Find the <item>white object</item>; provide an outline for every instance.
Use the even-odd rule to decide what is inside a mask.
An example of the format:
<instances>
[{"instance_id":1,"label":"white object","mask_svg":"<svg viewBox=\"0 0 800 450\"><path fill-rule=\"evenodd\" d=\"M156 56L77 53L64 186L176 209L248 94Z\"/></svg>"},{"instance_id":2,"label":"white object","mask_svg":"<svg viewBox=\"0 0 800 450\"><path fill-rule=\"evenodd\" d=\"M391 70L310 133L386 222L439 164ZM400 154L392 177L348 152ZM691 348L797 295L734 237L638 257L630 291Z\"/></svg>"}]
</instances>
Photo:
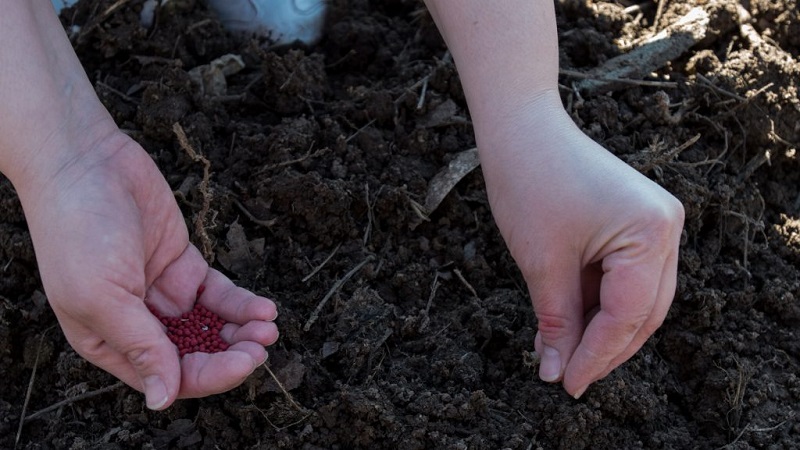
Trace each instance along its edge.
<instances>
[{"instance_id":1,"label":"white object","mask_svg":"<svg viewBox=\"0 0 800 450\"><path fill-rule=\"evenodd\" d=\"M225 27L232 32L240 34L256 34L269 38L275 45L288 44L298 41L308 44L313 44L321 37L327 10L326 0L206 0L210 9L216 13ZM145 0L140 16L141 25L148 28L152 26L156 7L160 1L162 6L170 0ZM63 8L73 6L79 0L50 0L58 15Z\"/></svg>"},{"instance_id":2,"label":"white object","mask_svg":"<svg viewBox=\"0 0 800 450\"><path fill-rule=\"evenodd\" d=\"M327 9L327 4L325 0L206 0L210 9L216 13L225 27L232 32L242 34L256 34L268 37L275 45L288 44L298 41L308 44L314 44L321 36Z\"/></svg>"},{"instance_id":3,"label":"white object","mask_svg":"<svg viewBox=\"0 0 800 450\"><path fill-rule=\"evenodd\" d=\"M62 9L64 8L73 6L79 0L51 0L51 2L57 14L60 14Z\"/></svg>"}]
</instances>

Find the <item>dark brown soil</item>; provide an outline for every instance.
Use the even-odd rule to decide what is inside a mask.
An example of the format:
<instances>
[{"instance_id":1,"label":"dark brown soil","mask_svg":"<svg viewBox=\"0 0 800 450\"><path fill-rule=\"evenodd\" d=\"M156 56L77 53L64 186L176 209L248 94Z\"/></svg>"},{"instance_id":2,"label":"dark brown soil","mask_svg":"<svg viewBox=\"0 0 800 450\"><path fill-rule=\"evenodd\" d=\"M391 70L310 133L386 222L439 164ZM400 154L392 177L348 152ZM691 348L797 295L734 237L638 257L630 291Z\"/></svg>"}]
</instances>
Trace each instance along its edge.
<instances>
[{"instance_id":1,"label":"dark brown soil","mask_svg":"<svg viewBox=\"0 0 800 450\"><path fill-rule=\"evenodd\" d=\"M637 355L575 402L558 386L539 382L532 354L536 322L521 278L493 223L479 169L463 179L427 221L415 212L414 203L423 204L430 179L458 153L475 145L456 71L436 30L420 1L335 1L324 41L310 48L261 50L255 42L235 42L197 0L174 1L150 33L136 25L142 1L132 0L105 14L113 0L91 0L61 14L65 27L81 26L71 37L99 95L119 124L150 152L175 190L191 231L201 208L202 165L192 161L180 147L170 127L179 121L195 147L211 161L211 211L205 221L215 265L246 287L279 300L281 339L271 350L270 366L297 404L292 403L261 368L241 388L210 398L180 401L166 412L149 412L140 394L124 386L68 404L26 422L18 448L192 448L419 449L738 448L800 449L800 164L796 150L800 141L800 14L795 0L753 0L743 3L762 42L757 45L742 32L735 0L673 0L666 3L658 24L663 27L699 4L712 14L707 38L648 79L677 84L631 85L610 93L581 94L571 88L578 79L562 75L563 99L575 121L592 137L672 192L684 203L687 214L676 299L665 324ZM35 368L27 415L67 399L113 385L116 380L82 360L67 345L43 296L30 240L17 198L7 180L0 185L0 448L13 447L29 383ZM562 69L585 72L624 52L622 45L650 34L658 2L644 2L641 12L624 12L628 4L559 0ZM227 53L240 54L247 68L228 78L227 95L203 98L187 71ZM318 304L338 281L364 260L366 264L338 289L305 331Z\"/></svg>"}]
</instances>

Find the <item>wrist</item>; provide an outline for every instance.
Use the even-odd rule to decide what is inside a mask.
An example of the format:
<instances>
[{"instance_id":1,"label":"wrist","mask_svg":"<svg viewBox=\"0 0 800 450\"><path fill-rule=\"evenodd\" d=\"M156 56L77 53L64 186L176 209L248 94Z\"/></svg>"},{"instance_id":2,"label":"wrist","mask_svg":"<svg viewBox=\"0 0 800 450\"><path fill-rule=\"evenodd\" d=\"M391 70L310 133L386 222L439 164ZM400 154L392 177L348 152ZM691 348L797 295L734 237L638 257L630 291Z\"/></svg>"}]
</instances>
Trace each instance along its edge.
<instances>
[{"instance_id":1,"label":"wrist","mask_svg":"<svg viewBox=\"0 0 800 450\"><path fill-rule=\"evenodd\" d=\"M91 161L99 161L108 157L109 148L119 147L119 137L128 138L118 128L106 111L100 106L100 111L83 113L78 109L69 109L63 113L60 122L56 125L44 127L32 120L32 127L19 129L9 136L3 136L2 149L2 164L0 170L12 183L23 201L34 193L44 190L64 173L74 170Z\"/></svg>"},{"instance_id":2,"label":"wrist","mask_svg":"<svg viewBox=\"0 0 800 450\"><path fill-rule=\"evenodd\" d=\"M517 144L524 133L527 144L526 152L538 153L548 149L559 148L558 142L573 135L583 135L564 109L558 90L555 88L536 91L523 91L511 101L495 104L490 108L480 108L472 113L473 124L478 148L483 158L487 154L500 152L504 149L520 151Z\"/></svg>"},{"instance_id":3,"label":"wrist","mask_svg":"<svg viewBox=\"0 0 800 450\"><path fill-rule=\"evenodd\" d=\"M0 20L0 85L0 171L9 178L20 193L40 187L54 177L58 172L97 147L97 143L105 140L117 131L112 119L98 99L57 18L50 3L45 0L7 2Z\"/></svg>"}]
</instances>

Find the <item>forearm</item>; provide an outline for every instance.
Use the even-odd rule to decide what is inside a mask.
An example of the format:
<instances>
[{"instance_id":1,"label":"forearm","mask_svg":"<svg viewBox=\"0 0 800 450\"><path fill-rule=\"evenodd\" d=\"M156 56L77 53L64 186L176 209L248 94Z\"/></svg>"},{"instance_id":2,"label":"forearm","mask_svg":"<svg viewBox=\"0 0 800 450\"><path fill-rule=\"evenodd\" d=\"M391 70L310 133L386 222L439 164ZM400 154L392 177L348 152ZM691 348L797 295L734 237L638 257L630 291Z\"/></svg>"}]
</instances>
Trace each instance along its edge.
<instances>
[{"instance_id":1,"label":"forearm","mask_svg":"<svg viewBox=\"0 0 800 450\"><path fill-rule=\"evenodd\" d=\"M115 128L112 120L99 101L48 0L0 0L3 12L0 16L0 119L0 171L9 178L18 190L45 180L84 152L92 150L93 141L101 139Z\"/></svg>"},{"instance_id":2,"label":"forearm","mask_svg":"<svg viewBox=\"0 0 800 450\"><path fill-rule=\"evenodd\" d=\"M514 114L547 91L557 93L558 61L558 46L555 14L553 0L505 0L498 2L489 2L482 0L426 0L427 5L454 58L478 136L483 133L482 127L489 127L504 115Z\"/></svg>"}]
</instances>

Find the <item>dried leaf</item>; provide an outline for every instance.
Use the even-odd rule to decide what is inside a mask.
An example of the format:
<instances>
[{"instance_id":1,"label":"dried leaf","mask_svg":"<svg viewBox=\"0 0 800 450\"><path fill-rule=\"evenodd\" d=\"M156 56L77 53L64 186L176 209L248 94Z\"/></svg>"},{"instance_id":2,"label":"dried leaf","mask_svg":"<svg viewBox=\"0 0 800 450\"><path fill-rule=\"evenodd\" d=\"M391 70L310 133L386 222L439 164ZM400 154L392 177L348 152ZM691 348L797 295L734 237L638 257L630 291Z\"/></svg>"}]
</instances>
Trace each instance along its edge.
<instances>
[{"instance_id":1,"label":"dried leaf","mask_svg":"<svg viewBox=\"0 0 800 450\"><path fill-rule=\"evenodd\" d=\"M456 185L464 177L480 165L477 148L473 148L462 152L453 159L448 165L448 167L442 170L434 176L429 185L424 206L428 215L434 212L443 200Z\"/></svg>"}]
</instances>

